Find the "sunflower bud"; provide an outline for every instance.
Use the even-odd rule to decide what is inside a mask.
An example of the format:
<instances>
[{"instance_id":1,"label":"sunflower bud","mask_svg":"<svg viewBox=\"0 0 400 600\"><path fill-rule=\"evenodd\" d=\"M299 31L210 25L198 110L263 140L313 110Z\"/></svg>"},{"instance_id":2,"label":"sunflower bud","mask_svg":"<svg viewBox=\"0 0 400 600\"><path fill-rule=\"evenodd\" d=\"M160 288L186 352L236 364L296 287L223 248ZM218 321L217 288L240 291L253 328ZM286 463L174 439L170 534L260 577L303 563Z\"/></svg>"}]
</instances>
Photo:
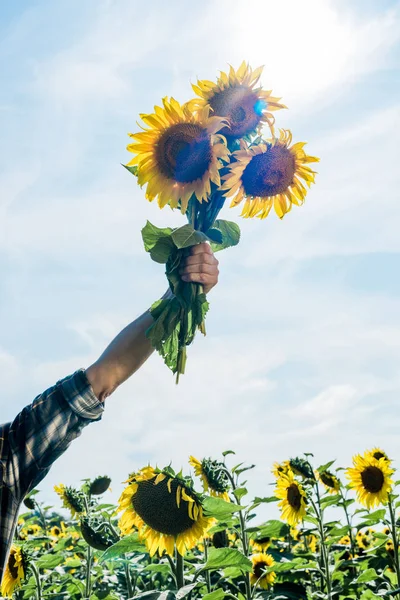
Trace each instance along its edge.
<instances>
[{"instance_id":1,"label":"sunflower bud","mask_svg":"<svg viewBox=\"0 0 400 600\"><path fill-rule=\"evenodd\" d=\"M117 542L119 538L110 531L107 522L96 519L89 520L87 517L82 517L80 523L82 536L88 545L100 551L104 551L112 545Z\"/></svg>"},{"instance_id":2,"label":"sunflower bud","mask_svg":"<svg viewBox=\"0 0 400 600\"><path fill-rule=\"evenodd\" d=\"M84 512L85 506L84 501L84 497L82 493L74 488L67 486L63 484L58 485L53 488L59 496L63 502L63 507L67 508L70 510L73 517L77 514Z\"/></svg>"},{"instance_id":3,"label":"sunflower bud","mask_svg":"<svg viewBox=\"0 0 400 600\"><path fill-rule=\"evenodd\" d=\"M315 481L315 476L313 471L309 463L304 459L297 457L289 460L290 467L295 475L301 476L306 479L314 479Z\"/></svg>"},{"instance_id":4,"label":"sunflower bud","mask_svg":"<svg viewBox=\"0 0 400 600\"><path fill-rule=\"evenodd\" d=\"M36 503L33 497L27 497L25 498L24 498L23 502L26 507L31 510L34 510L36 506Z\"/></svg>"},{"instance_id":5,"label":"sunflower bud","mask_svg":"<svg viewBox=\"0 0 400 600\"><path fill-rule=\"evenodd\" d=\"M229 545L229 541L228 539L226 530L222 530L224 531L219 531L213 534L212 539L212 543L215 548L221 548L228 547Z\"/></svg>"},{"instance_id":6,"label":"sunflower bud","mask_svg":"<svg viewBox=\"0 0 400 600\"><path fill-rule=\"evenodd\" d=\"M90 494L93 495L100 495L106 492L108 489L111 483L111 479L107 476L99 476L94 479L91 483L89 489Z\"/></svg>"}]
</instances>

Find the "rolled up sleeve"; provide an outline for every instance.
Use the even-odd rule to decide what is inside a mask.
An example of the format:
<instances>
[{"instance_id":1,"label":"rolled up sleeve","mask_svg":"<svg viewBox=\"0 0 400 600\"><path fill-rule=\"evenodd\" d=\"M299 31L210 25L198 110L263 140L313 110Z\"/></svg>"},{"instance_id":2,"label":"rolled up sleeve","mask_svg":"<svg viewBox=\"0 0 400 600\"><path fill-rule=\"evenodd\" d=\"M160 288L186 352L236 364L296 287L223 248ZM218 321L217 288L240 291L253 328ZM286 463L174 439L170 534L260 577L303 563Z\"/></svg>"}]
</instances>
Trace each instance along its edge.
<instances>
[{"instance_id":1,"label":"rolled up sleeve","mask_svg":"<svg viewBox=\"0 0 400 600\"><path fill-rule=\"evenodd\" d=\"M59 381L53 386L35 398L34 402L22 410L12 423L9 430L10 455L6 468L6 483L16 498L20 499L43 479L56 459L64 453L72 441L80 435L84 427L90 423L101 419L104 409L103 403L96 397L88 380L84 369L80 369L73 374Z\"/></svg>"}]
</instances>

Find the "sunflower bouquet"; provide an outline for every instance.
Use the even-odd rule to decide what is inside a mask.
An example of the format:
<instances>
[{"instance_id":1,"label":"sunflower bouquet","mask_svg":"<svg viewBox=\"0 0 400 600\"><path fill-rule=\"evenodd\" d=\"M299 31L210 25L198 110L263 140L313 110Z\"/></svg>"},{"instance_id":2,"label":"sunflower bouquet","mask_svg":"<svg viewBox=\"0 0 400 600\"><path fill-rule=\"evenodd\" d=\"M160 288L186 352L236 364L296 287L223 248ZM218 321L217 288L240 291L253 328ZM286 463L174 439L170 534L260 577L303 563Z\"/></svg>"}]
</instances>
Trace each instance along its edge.
<instances>
[{"instance_id":1,"label":"sunflower bouquet","mask_svg":"<svg viewBox=\"0 0 400 600\"><path fill-rule=\"evenodd\" d=\"M244 202L241 216L265 219L273 207L280 219L295 205L303 204L307 192L304 182L309 186L314 183L315 173L308 165L320 159L305 154L303 142L292 144L292 132L283 129L275 136L273 112L287 107L269 91L263 90L259 84L262 68L253 69L244 61L236 71L232 66L228 73L221 72L216 82L202 80L191 86L197 97L181 105L173 98L163 98L161 106L155 106L153 113L140 115L143 123L141 132L128 134L133 141L126 148L135 156L125 167L137 177L138 185L146 187L145 195L150 202L156 199L160 208L167 206L186 215L188 223L178 228L159 228L148 222L142 231L144 247L154 261L166 265L166 274L172 294L154 303L150 310L155 321L147 332L148 338L177 378L185 371L186 347L192 343L198 329L205 335L205 319L209 305L201 284L185 282L179 277L180 265L189 247L207 240L215 252L239 244L240 230L236 223L217 218L226 200L230 198L232 207ZM263 138L262 129L265 124L269 135Z\"/></svg>"}]
</instances>

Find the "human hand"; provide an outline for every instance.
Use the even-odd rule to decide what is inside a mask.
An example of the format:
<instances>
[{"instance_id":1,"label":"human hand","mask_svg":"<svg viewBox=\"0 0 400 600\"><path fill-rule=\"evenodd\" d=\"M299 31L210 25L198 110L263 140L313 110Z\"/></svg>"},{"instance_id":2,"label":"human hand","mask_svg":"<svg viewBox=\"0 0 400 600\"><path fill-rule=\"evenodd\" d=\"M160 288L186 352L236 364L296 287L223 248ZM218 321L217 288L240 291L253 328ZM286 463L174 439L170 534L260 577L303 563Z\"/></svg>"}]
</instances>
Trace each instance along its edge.
<instances>
[{"instance_id":1,"label":"human hand","mask_svg":"<svg viewBox=\"0 0 400 600\"><path fill-rule=\"evenodd\" d=\"M189 255L184 259L182 267L179 272L183 281L190 282L199 283L203 285L206 295L218 282L219 271L218 266L219 262L215 257L210 246L207 242L205 242L191 247Z\"/></svg>"}]
</instances>

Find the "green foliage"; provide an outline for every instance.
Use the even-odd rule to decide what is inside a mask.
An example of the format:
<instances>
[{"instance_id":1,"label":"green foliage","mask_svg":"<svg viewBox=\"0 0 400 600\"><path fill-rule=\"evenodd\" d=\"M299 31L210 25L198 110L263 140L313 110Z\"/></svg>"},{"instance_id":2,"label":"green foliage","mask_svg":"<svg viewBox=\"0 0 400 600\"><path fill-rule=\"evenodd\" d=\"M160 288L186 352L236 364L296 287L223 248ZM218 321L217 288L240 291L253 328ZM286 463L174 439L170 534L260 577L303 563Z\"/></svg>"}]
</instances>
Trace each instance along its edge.
<instances>
[{"instance_id":1,"label":"green foliage","mask_svg":"<svg viewBox=\"0 0 400 600\"><path fill-rule=\"evenodd\" d=\"M250 572L252 568L251 561L240 552L238 550L231 548L218 548L220 549L213 548L210 552L206 563L203 568L205 570L213 570L224 569L228 567L235 567L244 572Z\"/></svg>"},{"instance_id":2,"label":"green foliage","mask_svg":"<svg viewBox=\"0 0 400 600\"><path fill-rule=\"evenodd\" d=\"M29 566L26 579L17 594L18 599L29 600L36 598L108 600L130 600L134 598L146 600L223 600L371 600L384 597L395 597L399 588L398 567L388 524L395 530L395 541L399 539L399 517L395 508L396 494L390 496L390 509L380 506L371 511L358 507L346 493L343 483L339 494L331 495L316 479L299 472L294 478L295 485L301 485L306 495L306 513L295 529L281 519L271 519L260 523L254 511L277 502L276 496L256 496L252 502L243 502L248 493L242 475L254 466L240 463L229 468L226 462L235 452L228 450L223 453L223 459L203 458L201 463L215 483L217 473L225 473L224 485L231 501L197 492L205 518L211 519L206 539L201 539L179 562L173 557L150 555L149 550L137 532L123 536L119 528L117 509L113 504L104 502L96 493L109 487L110 479L106 476L84 481L80 490L71 487L83 503L84 511L73 518L62 517L41 504L35 491L29 496L35 499L34 508L21 515L16 534L16 543L21 546ZM258 554L267 554L270 562L257 571L257 576L274 576L267 590L249 585L249 574L254 575L253 562ZM169 466L161 471L179 479L193 491L197 488L191 478ZM154 304L153 310L159 318L170 304L167 299ZM183 571L183 580L178 578L178 565ZM331 468L331 462L321 468ZM38 580L42 589L38 595Z\"/></svg>"}]
</instances>

